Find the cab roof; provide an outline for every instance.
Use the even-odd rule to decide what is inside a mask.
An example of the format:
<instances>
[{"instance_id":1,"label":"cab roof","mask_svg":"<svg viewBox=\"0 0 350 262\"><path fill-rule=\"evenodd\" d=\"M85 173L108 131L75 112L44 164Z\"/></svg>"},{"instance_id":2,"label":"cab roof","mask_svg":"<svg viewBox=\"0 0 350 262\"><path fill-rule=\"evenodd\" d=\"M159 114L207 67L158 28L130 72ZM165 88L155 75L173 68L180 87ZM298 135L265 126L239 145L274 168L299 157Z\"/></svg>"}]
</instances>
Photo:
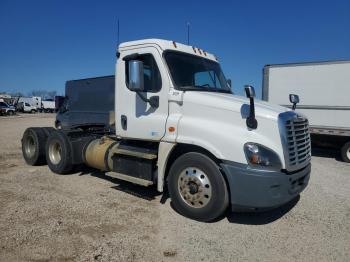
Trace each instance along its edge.
<instances>
[{"instance_id":1,"label":"cab roof","mask_svg":"<svg viewBox=\"0 0 350 262\"><path fill-rule=\"evenodd\" d=\"M119 45L119 50L122 51L131 47L136 48L134 47L141 46L139 47L146 45L156 45L163 51L167 50L171 50L183 52L194 55L209 59L214 61L218 61L216 56L200 48L179 43L174 41L161 39L141 39L143 40L139 40L124 42Z\"/></svg>"}]
</instances>

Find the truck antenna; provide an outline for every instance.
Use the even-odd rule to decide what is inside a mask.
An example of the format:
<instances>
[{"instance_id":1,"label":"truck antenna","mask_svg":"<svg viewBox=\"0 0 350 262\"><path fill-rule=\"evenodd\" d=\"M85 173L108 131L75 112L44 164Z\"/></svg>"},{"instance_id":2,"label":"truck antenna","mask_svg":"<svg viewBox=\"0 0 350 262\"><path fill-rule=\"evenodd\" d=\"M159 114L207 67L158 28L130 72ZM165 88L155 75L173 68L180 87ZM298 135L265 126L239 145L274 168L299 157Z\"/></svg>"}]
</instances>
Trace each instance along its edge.
<instances>
[{"instance_id":1,"label":"truck antenna","mask_svg":"<svg viewBox=\"0 0 350 262\"><path fill-rule=\"evenodd\" d=\"M189 45L190 41L190 24L191 23L187 22L187 45Z\"/></svg>"},{"instance_id":2,"label":"truck antenna","mask_svg":"<svg viewBox=\"0 0 350 262\"><path fill-rule=\"evenodd\" d=\"M117 49L119 47L120 41L120 31L119 22L119 18L117 21Z\"/></svg>"}]
</instances>

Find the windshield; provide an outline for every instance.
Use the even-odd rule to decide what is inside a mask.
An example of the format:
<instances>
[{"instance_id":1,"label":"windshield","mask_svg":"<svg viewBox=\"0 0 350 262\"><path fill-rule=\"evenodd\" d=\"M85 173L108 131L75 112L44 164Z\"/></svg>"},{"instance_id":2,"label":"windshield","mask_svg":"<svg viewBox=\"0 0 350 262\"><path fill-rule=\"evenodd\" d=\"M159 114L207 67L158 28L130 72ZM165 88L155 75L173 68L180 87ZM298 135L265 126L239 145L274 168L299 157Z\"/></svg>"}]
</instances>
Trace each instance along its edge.
<instances>
[{"instance_id":1,"label":"windshield","mask_svg":"<svg viewBox=\"0 0 350 262\"><path fill-rule=\"evenodd\" d=\"M215 62L211 60L200 57L193 55L188 54L175 51L167 51L164 56L168 66L171 75L175 85L178 89L188 90L209 91L231 93L230 87L229 87L222 71L220 67L219 63Z\"/></svg>"}]
</instances>

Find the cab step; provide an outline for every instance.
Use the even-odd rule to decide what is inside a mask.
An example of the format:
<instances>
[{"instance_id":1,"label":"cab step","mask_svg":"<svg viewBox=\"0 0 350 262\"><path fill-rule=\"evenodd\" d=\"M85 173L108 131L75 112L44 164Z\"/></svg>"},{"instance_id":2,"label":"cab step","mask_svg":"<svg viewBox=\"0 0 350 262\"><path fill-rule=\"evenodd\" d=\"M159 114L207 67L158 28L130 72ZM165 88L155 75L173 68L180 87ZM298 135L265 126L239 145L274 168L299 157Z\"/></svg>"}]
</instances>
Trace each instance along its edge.
<instances>
[{"instance_id":1,"label":"cab step","mask_svg":"<svg viewBox=\"0 0 350 262\"><path fill-rule=\"evenodd\" d=\"M111 151L112 156L111 159L113 162L112 167L113 165L112 171L119 174L119 178L134 183L146 186L152 185L156 178L157 151L153 146L153 148L142 146L126 144L119 144L118 146L114 147Z\"/></svg>"},{"instance_id":2,"label":"cab step","mask_svg":"<svg viewBox=\"0 0 350 262\"><path fill-rule=\"evenodd\" d=\"M128 145L119 145L113 152L118 155L124 155L133 157L146 159L151 160L153 160L157 158L157 152L156 150L143 147L132 146Z\"/></svg>"},{"instance_id":3,"label":"cab step","mask_svg":"<svg viewBox=\"0 0 350 262\"><path fill-rule=\"evenodd\" d=\"M149 186L153 185L153 182L151 181L136 177L119 173L115 172L108 172L105 174L111 177L126 181L136 184L141 185L146 187Z\"/></svg>"}]
</instances>

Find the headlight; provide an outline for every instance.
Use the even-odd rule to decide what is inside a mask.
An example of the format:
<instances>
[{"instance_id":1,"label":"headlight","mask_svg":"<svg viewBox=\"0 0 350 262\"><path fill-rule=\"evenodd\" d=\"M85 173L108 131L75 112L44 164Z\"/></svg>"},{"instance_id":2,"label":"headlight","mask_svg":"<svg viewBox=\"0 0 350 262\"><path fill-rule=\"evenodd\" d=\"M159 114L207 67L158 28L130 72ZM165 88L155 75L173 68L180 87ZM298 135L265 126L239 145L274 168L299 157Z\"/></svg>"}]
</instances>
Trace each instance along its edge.
<instances>
[{"instance_id":1,"label":"headlight","mask_svg":"<svg viewBox=\"0 0 350 262\"><path fill-rule=\"evenodd\" d=\"M250 166L257 168L261 168L271 170L279 170L283 167L282 166L281 162L277 154L272 150L266 147L256 143L253 143L249 142L244 145L244 149L247 161Z\"/></svg>"}]
</instances>

